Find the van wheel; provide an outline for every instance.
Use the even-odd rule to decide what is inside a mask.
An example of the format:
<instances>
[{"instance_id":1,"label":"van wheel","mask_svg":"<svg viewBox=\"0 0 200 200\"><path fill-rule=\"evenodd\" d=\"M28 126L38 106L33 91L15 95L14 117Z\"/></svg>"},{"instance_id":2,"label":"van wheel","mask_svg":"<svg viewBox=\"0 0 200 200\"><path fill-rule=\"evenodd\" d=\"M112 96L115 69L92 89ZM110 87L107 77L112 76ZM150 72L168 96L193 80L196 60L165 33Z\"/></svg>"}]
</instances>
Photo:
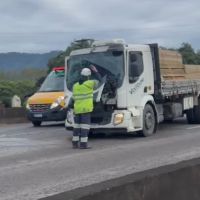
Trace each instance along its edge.
<instances>
[{"instance_id":1,"label":"van wheel","mask_svg":"<svg viewBox=\"0 0 200 200\"><path fill-rule=\"evenodd\" d=\"M39 127L41 125L42 121L32 121L33 126L35 127Z\"/></svg>"},{"instance_id":2,"label":"van wheel","mask_svg":"<svg viewBox=\"0 0 200 200\"><path fill-rule=\"evenodd\" d=\"M156 118L155 113L151 105L150 104L146 104L143 112L143 129L141 133L144 137L150 136L154 134L156 130Z\"/></svg>"}]
</instances>

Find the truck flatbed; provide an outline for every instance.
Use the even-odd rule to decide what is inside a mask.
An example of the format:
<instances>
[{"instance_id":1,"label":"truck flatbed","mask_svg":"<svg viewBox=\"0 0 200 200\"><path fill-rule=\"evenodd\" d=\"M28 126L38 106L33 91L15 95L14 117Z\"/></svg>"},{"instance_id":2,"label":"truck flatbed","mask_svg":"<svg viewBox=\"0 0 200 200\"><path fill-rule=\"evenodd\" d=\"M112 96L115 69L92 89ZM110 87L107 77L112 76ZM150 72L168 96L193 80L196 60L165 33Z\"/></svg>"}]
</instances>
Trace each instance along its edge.
<instances>
[{"instance_id":1,"label":"truck flatbed","mask_svg":"<svg viewBox=\"0 0 200 200\"><path fill-rule=\"evenodd\" d=\"M200 80L166 80L161 82L161 92L163 96L168 97L176 95L187 94L196 94L200 92Z\"/></svg>"},{"instance_id":2,"label":"truck flatbed","mask_svg":"<svg viewBox=\"0 0 200 200\"><path fill-rule=\"evenodd\" d=\"M176 51L172 50L167 50L158 48L157 44L154 44L150 45L151 48L154 61L154 70L155 85L154 85L157 90L156 94L163 99L163 98L175 96L180 95L199 94L200 92L200 65L184 65L183 63L181 54Z\"/></svg>"}]
</instances>

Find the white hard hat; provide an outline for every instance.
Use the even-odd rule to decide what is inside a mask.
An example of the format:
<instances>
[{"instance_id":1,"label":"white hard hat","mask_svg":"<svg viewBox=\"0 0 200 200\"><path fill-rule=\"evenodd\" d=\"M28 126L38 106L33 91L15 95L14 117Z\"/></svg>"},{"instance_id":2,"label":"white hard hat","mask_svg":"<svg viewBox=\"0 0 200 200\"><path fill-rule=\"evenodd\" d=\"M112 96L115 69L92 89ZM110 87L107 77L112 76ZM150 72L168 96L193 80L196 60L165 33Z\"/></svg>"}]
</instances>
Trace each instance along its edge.
<instances>
[{"instance_id":1,"label":"white hard hat","mask_svg":"<svg viewBox=\"0 0 200 200\"><path fill-rule=\"evenodd\" d=\"M90 76L91 74L91 70L88 68L83 68L81 72L81 75L84 76Z\"/></svg>"}]
</instances>

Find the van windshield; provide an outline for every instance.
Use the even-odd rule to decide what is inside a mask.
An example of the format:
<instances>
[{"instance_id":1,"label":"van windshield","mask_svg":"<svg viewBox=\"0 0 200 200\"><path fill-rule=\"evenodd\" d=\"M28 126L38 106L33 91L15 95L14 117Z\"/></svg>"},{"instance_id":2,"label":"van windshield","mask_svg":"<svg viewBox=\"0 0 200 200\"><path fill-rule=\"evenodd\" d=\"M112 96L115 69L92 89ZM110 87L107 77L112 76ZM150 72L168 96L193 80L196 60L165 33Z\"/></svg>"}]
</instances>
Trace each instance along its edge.
<instances>
[{"instance_id":1,"label":"van windshield","mask_svg":"<svg viewBox=\"0 0 200 200\"><path fill-rule=\"evenodd\" d=\"M40 89L39 88L39 92L55 92L64 91L64 70L60 70L58 71L53 71L47 76Z\"/></svg>"},{"instance_id":2,"label":"van windshield","mask_svg":"<svg viewBox=\"0 0 200 200\"><path fill-rule=\"evenodd\" d=\"M105 52L93 52L88 54L84 54L71 56L68 62L67 84L67 86L68 90L72 90L74 84L79 81L80 77L80 73L82 69L86 67L90 69L90 65L94 65L97 69L101 76L102 77L106 76L107 78L106 82L114 83L116 87L120 87L122 84L123 79L124 75L124 58L123 51L119 50L109 50ZM91 79L95 79L95 74L92 73L91 78Z\"/></svg>"}]
</instances>

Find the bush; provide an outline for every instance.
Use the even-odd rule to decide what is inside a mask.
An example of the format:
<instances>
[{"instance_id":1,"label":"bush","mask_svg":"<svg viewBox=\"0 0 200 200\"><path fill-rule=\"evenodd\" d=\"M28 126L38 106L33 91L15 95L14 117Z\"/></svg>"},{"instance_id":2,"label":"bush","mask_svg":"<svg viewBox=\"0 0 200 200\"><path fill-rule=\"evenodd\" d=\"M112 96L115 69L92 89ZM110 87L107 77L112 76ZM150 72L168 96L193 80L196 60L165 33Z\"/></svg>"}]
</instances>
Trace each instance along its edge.
<instances>
[{"instance_id":1,"label":"bush","mask_svg":"<svg viewBox=\"0 0 200 200\"><path fill-rule=\"evenodd\" d=\"M29 95L30 94L34 93L36 91L36 87L34 82L30 81L9 81L3 80L5 81L0 81L0 99L6 107L10 107L11 105L11 100L14 95L18 95L21 99L22 103L23 104L25 100L25 97Z\"/></svg>"},{"instance_id":2,"label":"bush","mask_svg":"<svg viewBox=\"0 0 200 200\"><path fill-rule=\"evenodd\" d=\"M0 104L3 103L5 107L11 107L11 97L1 96L0 97Z\"/></svg>"}]
</instances>

